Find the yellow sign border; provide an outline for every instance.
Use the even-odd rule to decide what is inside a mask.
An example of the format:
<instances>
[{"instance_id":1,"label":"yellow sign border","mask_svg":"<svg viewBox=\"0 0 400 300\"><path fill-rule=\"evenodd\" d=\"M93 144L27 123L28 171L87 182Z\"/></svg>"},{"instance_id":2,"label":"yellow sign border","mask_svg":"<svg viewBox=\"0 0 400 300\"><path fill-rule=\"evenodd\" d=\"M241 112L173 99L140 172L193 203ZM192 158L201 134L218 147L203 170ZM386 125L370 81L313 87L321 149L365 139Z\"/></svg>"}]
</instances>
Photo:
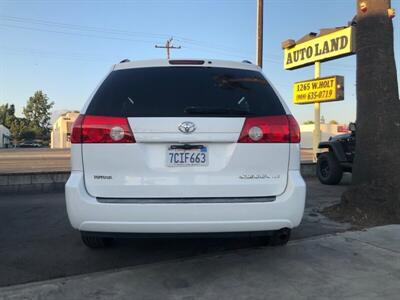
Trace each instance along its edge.
<instances>
[{"instance_id":1,"label":"yellow sign border","mask_svg":"<svg viewBox=\"0 0 400 300\"><path fill-rule=\"evenodd\" d=\"M355 52L355 38L354 40L355 29L352 25L343 29L338 30L328 34L322 35L302 43L296 44L295 46L284 49L284 69L291 70L307 66L312 64L318 61L321 62L330 60L354 54Z\"/></svg>"}]
</instances>

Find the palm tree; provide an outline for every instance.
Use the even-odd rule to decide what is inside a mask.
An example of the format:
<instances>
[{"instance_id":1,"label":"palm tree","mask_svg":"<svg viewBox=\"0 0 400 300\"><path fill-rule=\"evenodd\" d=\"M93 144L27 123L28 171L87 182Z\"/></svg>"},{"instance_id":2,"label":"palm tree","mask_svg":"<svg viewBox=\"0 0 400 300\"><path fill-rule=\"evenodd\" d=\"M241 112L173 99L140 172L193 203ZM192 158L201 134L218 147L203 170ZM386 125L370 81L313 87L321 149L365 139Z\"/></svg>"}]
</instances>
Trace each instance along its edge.
<instances>
[{"instance_id":1,"label":"palm tree","mask_svg":"<svg viewBox=\"0 0 400 300\"><path fill-rule=\"evenodd\" d=\"M356 154L353 169L352 186L343 194L341 205L356 208L357 212L365 205L375 206L375 208L386 207L381 211L388 211L396 220L400 220L400 104L394 52L393 27L392 21L388 14L388 10L391 6L391 0L357 0L356 36L357 68L357 113ZM361 5L366 5L366 11L361 9ZM369 211L374 211L370 207Z\"/></svg>"}]
</instances>

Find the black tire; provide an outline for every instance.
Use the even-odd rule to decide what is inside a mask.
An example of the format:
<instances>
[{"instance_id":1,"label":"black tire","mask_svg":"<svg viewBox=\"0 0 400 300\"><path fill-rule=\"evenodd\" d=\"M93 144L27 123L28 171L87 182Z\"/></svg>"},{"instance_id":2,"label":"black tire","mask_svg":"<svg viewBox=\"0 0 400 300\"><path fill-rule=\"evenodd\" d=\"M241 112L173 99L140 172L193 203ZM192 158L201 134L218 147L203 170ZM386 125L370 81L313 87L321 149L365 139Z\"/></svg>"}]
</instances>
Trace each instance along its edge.
<instances>
[{"instance_id":1,"label":"black tire","mask_svg":"<svg viewBox=\"0 0 400 300\"><path fill-rule=\"evenodd\" d=\"M273 232L269 239L269 243L267 243L271 246L283 246L287 244L290 239L291 233L291 229L287 228L284 228Z\"/></svg>"},{"instance_id":2,"label":"black tire","mask_svg":"<svg viewBox=\"0 0 400 300\"><path fill-rule=\"evenodd\" d=\"M81 232L81 238L84 244L88 247L94 249L104 248L109 246L112 245L113 241L113 239L112 238L108 238L96 236L86 232Z\"/></svg>"},{"instance_id":3,"label":"black tire","mask_svg":"<svg viewBox=\"0 0 400 300\"><path fill-rule=\"evenodd\" d=\"M324 152L319 155L317 161L317 167L316 171L319 181L323 184L331 185L335 185L339 183L343 176L343 171L338 161L335 156L332 152Z\"/></svg>"}]
</instances>

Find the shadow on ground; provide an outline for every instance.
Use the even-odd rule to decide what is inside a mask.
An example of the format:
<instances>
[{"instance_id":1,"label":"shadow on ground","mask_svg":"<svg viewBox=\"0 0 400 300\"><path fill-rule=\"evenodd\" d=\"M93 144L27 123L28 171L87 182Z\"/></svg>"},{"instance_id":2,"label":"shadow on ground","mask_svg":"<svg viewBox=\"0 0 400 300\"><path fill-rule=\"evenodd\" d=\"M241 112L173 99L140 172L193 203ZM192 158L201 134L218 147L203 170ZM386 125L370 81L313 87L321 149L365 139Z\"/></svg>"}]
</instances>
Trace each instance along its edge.
<instances>
[{"instance_id":1,"label":"shadow on ground","mask_svg":"<svg viewBox=\"0 0 400 300\"><path fill-rule=\"evenodd\" d=\"M212 254L227 250L256 247L261 246L261 241L247 238L211 239L180 239L118 240L113 248L93 251L87 248L81 243L79 233L71 228L67 219L63 193L0 196L0 255L1 259L0 278L0 286L4 286L111 269L157 262L176 258L189 257L204 254ZM308 178L307 183L308 188L305 215L301 226L293 231L293 239L297 239L347 230L349 225L336 223L317 213L324 207L336 203L349 181L346 177L342 184L337 186L323 186L314 178Z\"/></svg>"}]
</instances>

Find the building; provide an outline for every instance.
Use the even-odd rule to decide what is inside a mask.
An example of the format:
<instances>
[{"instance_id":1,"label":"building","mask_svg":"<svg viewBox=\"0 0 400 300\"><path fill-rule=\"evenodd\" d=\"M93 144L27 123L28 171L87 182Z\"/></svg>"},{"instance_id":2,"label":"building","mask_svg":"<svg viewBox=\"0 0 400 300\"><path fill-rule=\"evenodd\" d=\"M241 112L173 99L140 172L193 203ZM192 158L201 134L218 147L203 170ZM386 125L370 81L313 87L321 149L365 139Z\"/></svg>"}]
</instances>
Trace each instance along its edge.
<instances>
[{"instance_id":1,"label":"building","mask_svg":"<svg viewBox=\"0 0 400 300\"><path fill-rule=\"evenodd\" d=\"M0 148L7 148L11 146L11 137L9 129L3 125L0 125Z\"/></svg>"},{"instance_id":2,"label":"building","mask_svg":"<svg viewBox=\"0 0 400 300\"><path fill-rule=\"evenodd\" d=\"M320 126L321 130L321 141L326 141L332 136L340 134L347 133L348 131L348 126L346 125L330 124L322 124L321 122ZM301 148L312 148L313 146L313 138L314 124L310 124L304 125L300 125L301 137Z\"/></svg>"},{"instance_id":3,"label":"building","mask_svg":"<svg viewBox=\"0 0 400 300\"><path fill-rule=\"evenodd\" d=\"M59 116L55 122L52 127L51 136L51 148L71 148L70 137L71 133L73 124L79 115L79 112L68 112Z\"/></svg>"}]
</instances>

